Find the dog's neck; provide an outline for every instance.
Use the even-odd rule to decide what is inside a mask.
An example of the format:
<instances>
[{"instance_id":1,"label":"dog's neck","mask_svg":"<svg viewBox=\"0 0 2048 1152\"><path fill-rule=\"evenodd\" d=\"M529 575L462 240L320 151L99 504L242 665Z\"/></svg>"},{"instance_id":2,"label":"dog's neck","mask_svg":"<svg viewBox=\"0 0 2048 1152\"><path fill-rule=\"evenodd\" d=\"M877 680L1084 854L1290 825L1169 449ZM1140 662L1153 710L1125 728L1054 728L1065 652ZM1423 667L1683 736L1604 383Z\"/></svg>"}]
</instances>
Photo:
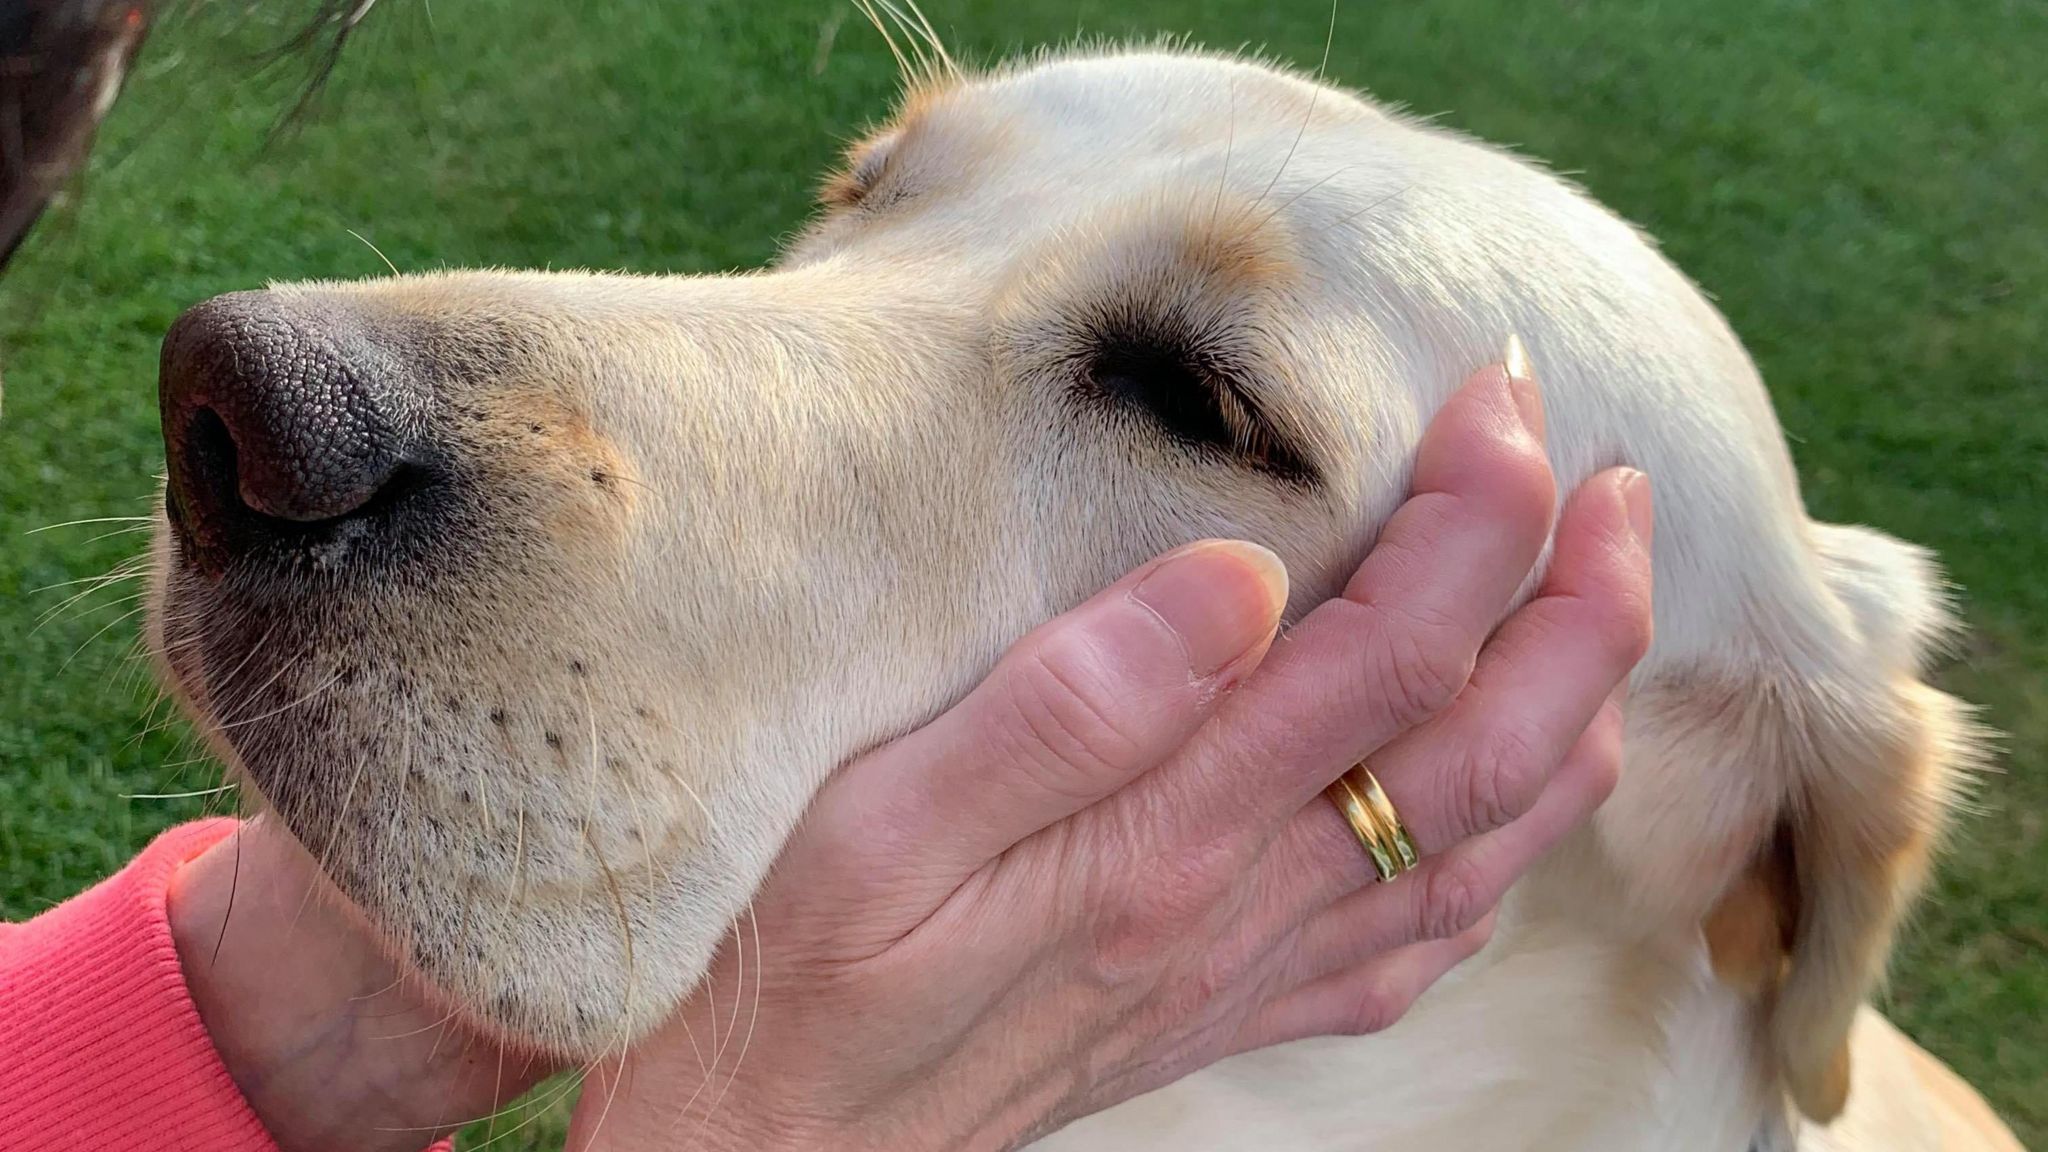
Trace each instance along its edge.
<instances>
[{"instance_id":1,"label":"dog's neck","mask_svg":"<svg viewBox=\"0 0 2048 1152\"><path fill-rule=\"evenodd\" d=\"M1790 1148L1782 1094L1770 1077L1753 1004L1715 978L1697 928L1628 933L1562 906L1558 896L1573 887L1569 849L1540 868L1505 904L1494 940L1485 951L1444 979L1396 1027L1367 1038L1319 1038L1243 1055L1152 1095L1081 1122L1042 1145L1049 1152L1101 1152L1138 1147L1304 1150L1438 1147L1710 1152Z\"/></svg>"}]
</instances>

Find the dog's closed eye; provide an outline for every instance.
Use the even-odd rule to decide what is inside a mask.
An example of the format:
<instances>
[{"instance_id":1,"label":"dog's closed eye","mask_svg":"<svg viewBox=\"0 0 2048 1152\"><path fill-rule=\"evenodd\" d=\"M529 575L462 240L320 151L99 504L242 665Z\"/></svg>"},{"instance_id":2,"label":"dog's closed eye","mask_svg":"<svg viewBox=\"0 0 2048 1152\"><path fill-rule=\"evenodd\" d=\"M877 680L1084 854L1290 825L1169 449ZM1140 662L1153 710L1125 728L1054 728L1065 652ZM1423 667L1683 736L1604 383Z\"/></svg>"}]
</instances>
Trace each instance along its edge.
<instances>
[{"instance_id":1,"label":"dog's closed eye","mask_svg":"<svg viewBox=\"0 0 2048 1152\"><path fill-rule=\"evenodd\" d=\"M1247 369L1227 348L1206 345L1194 334L1157 320L1125 318L1098 327L1080 357L1074 388L1082 399L1151 421L1171 439L1189 449L1222 451L1235 461L1293 482L1306 482L1314 475L1311 466L1275 429L1244 386Z\"/></svg>"},{"instance_id":2,"label":"dog's closed eye","mask_svg":"<svg viewBox=\"0 0 2048 1152\"><path fill-rule=\"evenodd\" d=\"M1299 273L1290 237L1266 213L1204 193L1185 203L1132 200L1075 222L1021 255L992 302L994 359L999 373L1042 395L1057 396L1066 412L1095 426L1090 440L1120 449L1133 460L1248 472L1297 488L1320 488L1325 480L1319 419L1308 409L1291 344L1278 338L1277 316Z\"/></svg>"},{"instance_id":3,"label":"dog's closed eye","mask_svg":"<svg viewBox=\"0 0 2048 1152\"><path fill-rule=\"evenodd\" d=\"M896 150L895 145L900 133L892 132L857 144L847 155L844 165L829 175L819 192L819 202L828 209L849 209L868 203L888 172L889 162Z\"/></svg>"}]
</instances>

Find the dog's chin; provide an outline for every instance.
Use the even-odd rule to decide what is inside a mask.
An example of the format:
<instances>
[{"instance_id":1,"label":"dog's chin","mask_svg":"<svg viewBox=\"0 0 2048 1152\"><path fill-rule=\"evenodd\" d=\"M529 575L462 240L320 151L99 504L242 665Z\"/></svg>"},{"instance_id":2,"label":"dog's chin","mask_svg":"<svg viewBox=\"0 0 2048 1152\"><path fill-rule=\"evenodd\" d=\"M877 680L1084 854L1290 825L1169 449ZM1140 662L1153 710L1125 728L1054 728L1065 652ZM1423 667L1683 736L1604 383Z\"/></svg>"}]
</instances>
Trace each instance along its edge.
<instances>
[{"instance_id":1,"label":"dog's chin","mask_svg":"<svg viewBox=\"0 0 2048 1152\"><path fill-rule=\"evenodd\" d=\"M354 760L341 743L303 731L279 732L255 723L224 738L231 774L246 782L250 806L290 831L399 965L418 974L445 1009L500 1042L565 1058L587 1059L618 1050L657 1027L695 987L707 970L743 897L706 878L722 874L705 849L653 862L604 852L586 831L542 828L519 812L453 813L406 798L416 781L373 787L355 778L353 800L330 791L312 799L294 765L309 762L345 766ZM571 836L583 841L583 851L570 850ZM367 805L361 793L382 793Z\"/></svg>"},{"instance_id":2,"label":"dog's chin","mask_svg":"<svg viewBox=\"0 0 2048 1152\"><path fill-rule=\"evenodd\" d=\"M314 858L401 964L419 973L444 1001L482 1031L524 1047L576 1059L596 1058L652 1031L697 984L706 970L745 895L711 879L725 875L704 843L656 859L634 857L627 843L602 844L598 834L559 816L542 821L530 809L485 813L479 808L454 812L407 795L424 789L414 780L393 781L366 807L361 779L351 785L359 795L335 805L296 796L285 806L270 798L295 791L269 751L233 756L236 771L251 782L271 811ZM337 744L307 735L268 738L252 733L251 746L298 747L312 761L342 766L350 759Z\"/></svg>"},{"instance_id":3,"label":"dog's chin","mask_svg":"<svg viewBox=\"0 0 2048 1152\"><path fill-rule=\"evenodd\" d=\"M245 810L265 812L296 839L394 954L480 1032L567 1058L592 1058L650 1032L695 988L766 866L741 846L775 834L722 839L709 817L719 800L675 734L693 728L652 685L628 678L647 664L604 642L490 646L496 635L475 621L502 618L431 590L400 602L372 593L303 594L297 585L236 570L210 578L183 561L175 544L160 536L146 637L171 694L239 780ZM740 812L720 812L722 825L745 824Z\"/></svg>"},{"instance_id":4,"label":"dog's chin","mask_svg":"<svg viewBox=\"0 0 2048 1152\"><path fill-rule=\"evenodd\" d=\"M619 1051L658 1028L704 978L728 923L701 908L702 915L677 915L670 909L569 900L550 906L498 911L452 908L431 898L365 910L383 929L392 952L419 972L440 999L476 1030L509 1045L572 1060L588 1060ZM626 947L619 927L622 916L648 926ZM662 931L652 928L658 912Z\"/></svg>"},{"instance_id":5,"label":"dog's chin","mask_svg":"<svg viewBox=\"0 0 2048 1152\"><path fill-rule=\"evenodd\" d=\"M597 797L579 787L583 776L546 777L556 765L517 764L479 753L502 741L497 725L426 709L423 700L371 674L342 683L328 667L270 667L262 650L228 643L173 599L156 614L152 643L171 691L240 783L245 812L262 813L294 836L396 960L419 974L445 1009L500 1042L569 1059L592 1059L654 1030L698 984L756 880L698 823L651 804L653 824L640 826L617 795ZM238 680L269 685L254 697L217 691L207 670L231 669ZM580 765L583 752L564 743L562 758Z\"/></svg>"}]
</instances>

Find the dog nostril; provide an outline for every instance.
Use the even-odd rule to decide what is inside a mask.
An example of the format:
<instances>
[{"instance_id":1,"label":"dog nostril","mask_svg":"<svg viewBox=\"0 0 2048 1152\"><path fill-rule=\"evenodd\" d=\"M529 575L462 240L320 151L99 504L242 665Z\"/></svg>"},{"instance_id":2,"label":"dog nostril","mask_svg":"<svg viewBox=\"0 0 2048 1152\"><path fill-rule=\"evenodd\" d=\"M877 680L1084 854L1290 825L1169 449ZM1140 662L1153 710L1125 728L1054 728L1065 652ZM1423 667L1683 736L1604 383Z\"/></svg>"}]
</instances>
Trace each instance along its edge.
<instances>
[{"instance_id":1,"label":"dog nostril","mask_svg":"<svg viewBox=\"0 0 2048 1152\"><path fill-rule=\"evenodd\" d=\"M172 439L174 456L169 469L178 481L170 485L168 495L174 517L190 531L213 527L218 518L210 510L238 502L236 447L227 427L214 410L202 408L192 414L181 435Z\"/></svg>"},{"instance_id":2,"label":"dog nostril","mask_svg":"<svg viewBox=\"0 0 2048 1152\"><path fill-rule=\"evenodd\" d=\"M172 509L188 538L218 561L257 540L375 514L429 483L432 475L416 461L425 458L423 396L416 365L399 333L346 304L290 299L259 292L216 298L185 313L166 336L160 382Z\"/></svg>"},{"instance_id":3,"label":"dog nostril","mask_svg":"<svg viewBox=\"0 0 2048 1152\"><path fill-rule=\"evenodd\" d=\"M307 481L318 470L304 469L282 486L248 474L234 432L216 409L201 408L192 413L180 442L183 483L173 493L183 506L178 511L188 522L232 516L253 517L280 531L296 526L307 527L350 517L375 515L429 484L425 470L401 461L375 471L359 470L334 482ZM277 497L279 491L289 492L288 502Z\"/></svg>"},{"instance_id":4,"label":"dog nostril","mask_svg":"<svg viewBox=\"0 0 2048 1152\"><path fill-rule=\"evenodd\" d=\"M404 464L391 453L338 429L334 435L265 429L252 436L217 418L234 442L237 465L235 493L241 504L251 511L278 520L311 524L351 517L371 505L400 474Z\"/></svg>"}]
</instances>

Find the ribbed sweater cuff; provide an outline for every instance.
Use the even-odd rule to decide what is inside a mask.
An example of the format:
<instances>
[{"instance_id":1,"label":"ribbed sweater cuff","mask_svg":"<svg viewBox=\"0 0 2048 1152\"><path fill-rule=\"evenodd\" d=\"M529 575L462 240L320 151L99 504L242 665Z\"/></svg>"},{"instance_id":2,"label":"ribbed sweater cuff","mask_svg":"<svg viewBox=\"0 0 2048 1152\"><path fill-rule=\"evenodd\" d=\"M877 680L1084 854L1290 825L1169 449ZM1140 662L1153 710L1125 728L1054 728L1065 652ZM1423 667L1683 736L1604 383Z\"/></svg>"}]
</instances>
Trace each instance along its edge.
<instances>
[{"instance_id":1,"label":"ribbed sweater cuff","mask_svg":"<svg viewBox=\"0 0 2048 1152\"><path fill-rule=\"evenodd\" d=\"M170 829L112 878L25 924L0 926L0 1147L16 1151L145 1149L274 1152L276 1147L222 1063L189 995L167 917L167 884L177 868L235 830L236 820L215 818Z\"/></svg>"}]
</instances>

